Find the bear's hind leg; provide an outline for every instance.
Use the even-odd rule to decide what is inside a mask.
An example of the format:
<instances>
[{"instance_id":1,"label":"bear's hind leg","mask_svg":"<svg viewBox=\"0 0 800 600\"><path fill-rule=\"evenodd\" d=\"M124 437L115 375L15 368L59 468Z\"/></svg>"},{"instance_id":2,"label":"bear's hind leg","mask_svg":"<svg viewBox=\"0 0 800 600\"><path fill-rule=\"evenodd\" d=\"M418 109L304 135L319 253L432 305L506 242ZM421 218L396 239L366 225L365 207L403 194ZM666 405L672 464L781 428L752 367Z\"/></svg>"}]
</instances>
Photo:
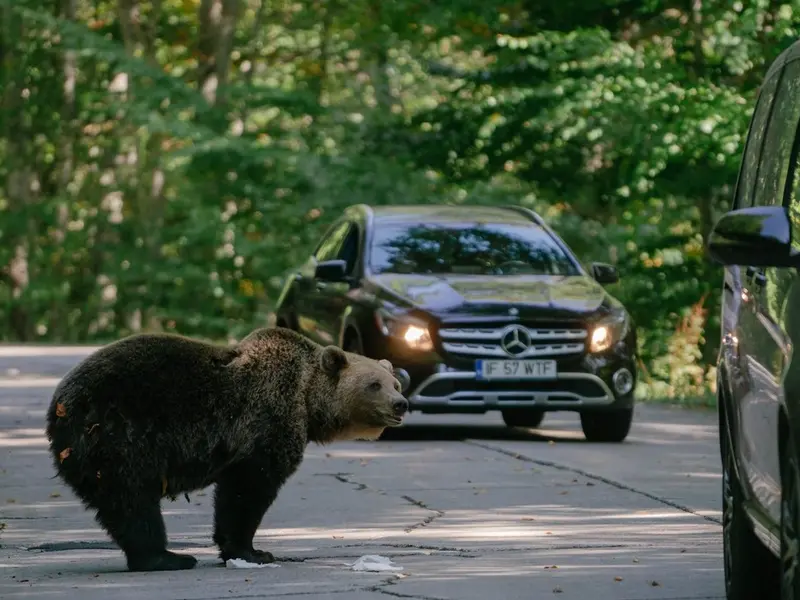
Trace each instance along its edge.
<instances>
[{"instance_id":1,"label":"bear's hind leg","mask_svg":"<svg viewBox=\"0 0 800 600\"><path fill-rule=\"evenodd\" d=\"M121 548L125 554L129 571L167 571L191 569L196 565L197 559L192 556L174 553L167 550L167 537L159 500L155 498L144 499L133 494L127 497L113 500L107 499L94 503L97 510L97 520Z\"/></svg>"},{"instance_id":2,"label":"bear's hind leg","mask_svg":"<svg viewBox=\"0 0 800 600\"><path fill-rule=\"evenodd\" d=\"M277 496L283 481L278 482L267 475L268 471L255 461L245 461L227 468L217 480L214 502L215 514L214 533L213 538L220 551L219 557L224 561L231 559L240 559L253 563L262 564L274 562L272 553L253 548L253 537L264 515Z\"/></svg>"}]
</instances>

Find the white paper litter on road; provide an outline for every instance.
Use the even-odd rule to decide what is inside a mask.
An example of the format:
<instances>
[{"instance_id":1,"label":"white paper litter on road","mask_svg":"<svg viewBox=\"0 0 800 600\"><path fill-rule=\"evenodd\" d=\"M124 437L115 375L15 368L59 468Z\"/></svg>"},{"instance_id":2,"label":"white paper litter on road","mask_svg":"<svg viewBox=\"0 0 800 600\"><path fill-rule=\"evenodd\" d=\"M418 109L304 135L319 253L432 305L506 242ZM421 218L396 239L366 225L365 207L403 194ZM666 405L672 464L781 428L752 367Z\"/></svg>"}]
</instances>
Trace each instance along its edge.
<instances>
[{"instance_id":1,"label":"white paper litter on road","mask_svg":"<svg viewBox=\"0 0 800 600\"><path fill-rule=\"evenodd\" d=\"M376 555L366 555L361 557L353 563L344 563L354 571L369 571L373 572L396 571L402 571L404 567L392 564L392 560L387 557Z\"/></svg>"},{"instance_id":2,"label":"white paper litter on road","mask_svg":"<svg viewBox=\"0 0 800 600\"><path fill-rule=\"evenodd\" d=\"M280 566L275 563L269 563L261 564L248 562L242 559L228 559L225 564L227 568L265 568L263 567L276 568Z\"/></svg>"}]
</instances>

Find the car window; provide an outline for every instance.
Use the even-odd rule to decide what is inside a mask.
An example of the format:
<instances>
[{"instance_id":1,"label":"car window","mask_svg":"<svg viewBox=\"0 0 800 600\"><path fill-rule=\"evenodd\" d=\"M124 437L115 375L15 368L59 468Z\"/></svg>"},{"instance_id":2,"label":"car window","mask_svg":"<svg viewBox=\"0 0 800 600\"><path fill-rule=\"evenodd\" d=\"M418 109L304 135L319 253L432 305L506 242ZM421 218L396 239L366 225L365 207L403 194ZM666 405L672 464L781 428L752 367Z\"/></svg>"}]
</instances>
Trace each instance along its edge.
<instances>
[{"instance_id":1,"label":"car window","mask_svg":"<svg viewBox=\"0 0 800 600\"><path fill-rule=\"evenodd\" d=\"M775 72L763 85L751 121L745 150L742 160L742 166L736 196L734 208L743 208L751 206L753 189L761 151L761 145L767 125L771 107L779 78L779 72Z\"/></svg>"},{"instance_id":2,"label":"car window","mask_svg":"<svg viewBox=\"0 0 800 600\"><path fill-rule=\"evenodd\" d=\"M777 92L763 147L757 178L753 204L759 206L780 205L783 201L792 150L800 114L800 104L797 100L800 89L800 61L794 61L786 67Z\"/></svg>"},{"instance_id":3,"label":"car window","mask_svg":"<svg viewBox=\"0 0 800 600\"><path fill-rule=\"evenodd\" d=\"M336 259L342 243L350 227L350 222L342 222L331 229L330 233L322 240L315 253L315 259L319 262Z\"/></svg>"},{"instance_id":4,"label":"car window","mask_svg":"<svg viewBox=\"0 0 800 600\"><path fill-rule=\"evenodd\" d=\"M355 268L358 257L359 241L359 230L356 225L352 225L348 230L339 249L335 258L345 260L347 264L346 273L350 276Z\"/></svg>"},{"instance_id":5,"label":"car window","mask_svg":"<svg viewBox=\"0 0 800 600\"><path fill-rule=\"evenodd\" d=\"M571 258L544 229L532 223L509 224L502 223L447 222L438 224L401 223L376 224L369 255L370 268L375 272L434 274L534 274L577 275L581 273Z\"/></svg>"}]
</instances>

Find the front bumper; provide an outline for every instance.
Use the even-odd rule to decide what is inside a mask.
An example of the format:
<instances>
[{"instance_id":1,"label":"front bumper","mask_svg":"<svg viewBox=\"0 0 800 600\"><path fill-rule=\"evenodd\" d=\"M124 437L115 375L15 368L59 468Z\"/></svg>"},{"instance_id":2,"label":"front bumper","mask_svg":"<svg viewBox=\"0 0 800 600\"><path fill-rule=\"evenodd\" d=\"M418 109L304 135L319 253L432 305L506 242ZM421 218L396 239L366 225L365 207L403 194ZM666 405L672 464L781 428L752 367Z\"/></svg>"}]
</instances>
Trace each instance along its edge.
<instances>
[{"instance_id":1,"label":"front bumper","mask_svg":"<svg viewBox=\"0 0 800 600\"><path fill-rule=\"evenodd\" d=\"M598 376L590 373L572 372L558 373L555 380L520 380L486 381L478 380L475 372L449 370L432 374L411 390L408 396L411 410L430 413L471 412L483 413L492 410L527 407L548 411L557 410L610 409L630 406L633 402L632 393L617 396L608 384Z\"/></svg>"}]
</instances>

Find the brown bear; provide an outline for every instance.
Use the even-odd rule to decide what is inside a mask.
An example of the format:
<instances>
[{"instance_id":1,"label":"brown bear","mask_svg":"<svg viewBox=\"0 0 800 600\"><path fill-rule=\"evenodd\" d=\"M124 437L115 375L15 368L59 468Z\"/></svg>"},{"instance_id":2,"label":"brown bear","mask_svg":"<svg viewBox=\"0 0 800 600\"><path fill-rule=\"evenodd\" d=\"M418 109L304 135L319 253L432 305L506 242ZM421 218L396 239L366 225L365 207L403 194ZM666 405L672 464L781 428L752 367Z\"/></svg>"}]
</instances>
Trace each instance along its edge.
<instances>
[{"instance_id":1,"label":"brown bear","mask_svg":"<svg viewBox=\"0 0 800 600\"><path fill-rule=\"evenodd\" d=\"M236 345L221 346L169 334L140 334L104 346L70 371L56 387L47 415L46 431L58 475L66 482L123 551L130 571L186 570L198 563L194 557L170 552L159 501L215 484L213 540L223 561L235 558L259 564L274 561L272 554L252 547L255 531L284 483L300 466L307 443L325 444L338 440L377 439L386 427L399 427L408 408L400 382L389 361L377 361L330 346L323 347L288 329L257 329Z\"/></svg>"}]
</instances>

